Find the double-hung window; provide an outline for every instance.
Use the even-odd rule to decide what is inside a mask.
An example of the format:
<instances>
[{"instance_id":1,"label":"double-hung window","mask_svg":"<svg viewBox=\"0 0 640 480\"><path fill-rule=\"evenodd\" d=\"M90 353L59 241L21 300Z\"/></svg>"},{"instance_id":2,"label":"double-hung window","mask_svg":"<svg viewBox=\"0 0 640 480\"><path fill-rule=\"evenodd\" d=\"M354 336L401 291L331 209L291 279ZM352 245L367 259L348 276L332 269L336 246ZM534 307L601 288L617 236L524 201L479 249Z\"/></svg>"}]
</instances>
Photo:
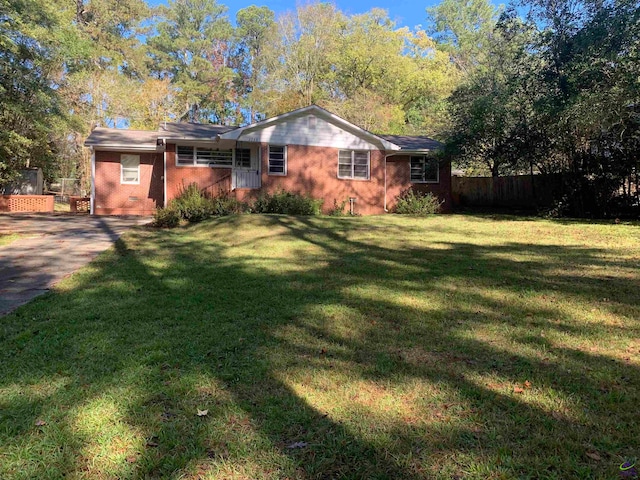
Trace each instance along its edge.
<instances>
[{"instance_id":1,"label":"double-hung window","mask_svg":"<svg viewBox=\"0 0 640 480\"><path fill-rule=\"evenodd\" d=\"M439 183L439 165L437 160L438 159L424 155L419 156L411 156L410 163L410 178L413 183Z\"/></svg>"},{"instance_id":2,"label":"double-hung window","mask_svg":"<svg viewBox=\"0 0 640 480\"><path fill-rule=\"evenodd\" d=\"M287 151L286 146L269 145L268 170L268 175L281 175L283 176L287 174Z\"/></svg>"},{"instance_id":3,"label":"double-hung window","mask_svg":"<svg viewBox=\"0 0 640 480\"><path fill-rule=\"evenodd\" d=\"M345 179L355 179L368 180L370 177L370 151L346 150L339 150L338 167L338 178Z\"/></svg>"},{"instance_id":4,"label":"double-hung window","mask_svg":"<svg viewBox=\"0 0 640 480\"><path fill-rule=\"evenodd\" d=\"M176 153L176 162L177 166L225 167L232 166L233 159L232 150L218 150L189 146L182 146L178 145Z\"/></svg>"},{"instance_id":5,"label":"double-hung window","mask_svg":"<svg viewBox=\"0 0 640 480\"><path fill-rule=\"evenodd\" d=\"M140 155L123 154L121 157L121 184L140 184Z\"/></svg>"}]
</instances>

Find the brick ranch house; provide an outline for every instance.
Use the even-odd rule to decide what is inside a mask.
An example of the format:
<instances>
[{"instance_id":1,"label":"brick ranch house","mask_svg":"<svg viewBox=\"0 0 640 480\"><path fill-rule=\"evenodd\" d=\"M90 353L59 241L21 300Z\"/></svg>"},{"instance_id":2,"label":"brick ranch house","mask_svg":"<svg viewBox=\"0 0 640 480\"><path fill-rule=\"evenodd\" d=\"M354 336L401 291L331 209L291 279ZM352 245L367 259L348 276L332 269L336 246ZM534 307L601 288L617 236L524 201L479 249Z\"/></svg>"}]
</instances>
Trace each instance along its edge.
<instances>
[{"instance_id":1,"label":"brick ranch house","mask_svg":"<svg viewBox=\"0 0 640 480\"><path fill-rule=\"evenodd\" d=\"M329 210L336 203L353 201L354 214L380 214L393 210L397 195L410 188L423 192L431 192L444 201L443 208L449 211L451 204L451 163L438 163L431 154L442 145L424 136L375 135L317 106L313 105L243 127L187 123L166 123L156 131L95 128L84 144L92 150L91 214L100 215L149 215L178 195L183 187L195 182L203 190L215 195L224 192L246 202L253 200L262 192L273 193L280 190L304 194L324 200L324 209Z\"/></svg>"}]
</instances>

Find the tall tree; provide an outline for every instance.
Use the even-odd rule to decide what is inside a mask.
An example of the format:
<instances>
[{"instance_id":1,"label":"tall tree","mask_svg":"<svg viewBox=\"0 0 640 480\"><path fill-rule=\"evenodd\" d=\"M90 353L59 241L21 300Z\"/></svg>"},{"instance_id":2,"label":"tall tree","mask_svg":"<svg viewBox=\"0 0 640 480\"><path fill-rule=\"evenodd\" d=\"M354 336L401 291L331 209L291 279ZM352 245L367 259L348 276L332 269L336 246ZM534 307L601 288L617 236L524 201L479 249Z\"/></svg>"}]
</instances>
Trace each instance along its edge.
<instances>
[{"instance_id":1,"label":"tall tree","mask_svg":"<svg viewBox=\"0 0 640 480\"><path fill-rule=\"evenodd\" d=\"M0 12L0 183L11 179L19 169L30 166L41 166L47 174L55 166L56 150L53 139L69 127L70 118L63 106L58 87L64 72L63 65L73 56L82 56L81 43L72 28L68 11L60 10L54 2L27 0L2 0Z\"/></svg>"},{"instance_id":2,"label":"tall tree","mask_svg":"<svg viewBox=\"0 0 640 480\"><path fill-rule=\"evenodd\" d=\"M564 188L559 203L564 213L575 215L606 215L623 204L630 208L638 204L639 168L637 150L640 145L640 66L640 11L636 0L615 0L604 2L573 0L533 0L529 33L526 37L517 36L518 28L498 28L495 34L505 38L501 50L489 49L490 56L452 97L454 128L449 145L458 148L458 159L490 162L491 173L497 174L524 164L543 172L554 172L562 175ZM501 27L518 25L518 19L512 15ZM518 46L519 56L512 57L513 46Z\"/></svg>"},{"instance_id":3,"label":"tall tree","mask_svg":"<svg viewBox=\"0 0 640 480\"><path fill-rule=\"evenodd\" d=\"M90 154L82 146L85 138L95 126L125 126L131 124L131 118L139 116L136 108L130 101L132 92L138 90L147 77L145 65L145 47L138 37L146 31L142 25L149 15L149 9L144 0L121 0L114 2L107 0L77 0L68 7L71 14L68 25L74 28L81 44L85 46L85 55L73 55L64 66L64 73L59 89L67 111L72 112L76 123L75 127L56 141L64 151L64 175L74 175L80 178L81 184L88 189L90 180Z\"/></svg>"},{"instance_id":4,"label":"tall tree","mask_svg":"<svg viewBox=\"0 0 640 480\"><path fill-rule=\"evenodd\" d=\"M159 7L153 31L148 40L150 58L149 67L154 77L158 79L169 79L176 90L177 103L183 107L178 116L181 120L198 121L232 122L234 118L234 103L237 99L233 88L235 72L229 67L230 45L233 31L226 15L226 7L213 0L169 0L169 5Z\"/></svg>"},{"instance_id":5,"label":"tall tree","mask_svg":"<svg viewBox=\"0 0 640 480\"><path fill-rule=\"evenodd\" d=\"M335 51L331 57L334 80L327 103L330 109L368 130L389 133L401 133L404 125L404 111L402 107L402 99L405 80L410 75L413 65L411 59L403 54L410 34L408 29L397 29L385 10L375 8L363 14L345 17L343 30L338 40Z\"/></svg>"},{"instance_id":6,"label":"tall tree","mask_svg":"<svg viewBox=\"0 0 640 480\"><path fill-rule=\"evenodd\" d=\"M421 30L413 32L406 28L397 28L383 9L375 9L360 15L347 16L330 4L309 4L280 17L275 28L270 33L274 36L267 43L265 68L260 77L259 99L264 113L275 114L312 103L317 103L372 131L391 133L425 133L434 134L442 131L445 122L435 122L446 98L457 83L459 75L446 53Z\"/></svg>"},{"instance_id":7,"label":"tall tree","mask_svg":"<svg viewBox=\"0 0 640 480\"><path fill-rule=\"evenodd\" d=\"M75 23L84 36L92 43L93 50L90 60L92 66L125 75L144 79L145 73L145 49L137 36L146 32L141 23L148 18L150 12L145 0L119 0L115 3L111 0L75 0ZM80 68L87 67L84 62L77 62L76 67ZM73 70L73 64L69 68Z\"/></svg>"},{"instance_id":8,"label":"tall tree","mask_svg":"<svg viewBox=\"0 0 640 480\"><path fill-rule=\"evenodd\" d=\"M344 15L334 5L327 3L315 3L297 7L296 11L283 14L278 18L265 49L265 74L260 80L260 98L261 110L268 115L275 114L314 103L320 103L329 96L329 85L333 84L334 72L331 66L344 25Z\"/></svg>"},{"instance_id":9,"label":"tall tree","mask_svg":"<svg viewBox=\"0 0 640 480\"><path fill-rule=\"evenodd\" d=\"M485 60L490 38L501 8L497 8L488 0L444 0L436 6L427 9L427 18L431 33L437 42L449 51L453 60L463 71L467 72Z\"/></svg>"},{"instance_id":10,"label":"tall tree","mask_svg":"<svg viewBox=\"0 0 640 480\"><path fill-rule=\"evenodd\" d=\"M502 15L489 42L486 61L475 68L451 97L452 130L448 144L449 151L455 155L458 164L479 172L486 172L495 177L523 170L524 158L532 159L535 155L533 138L534 126L534 103L538 97L536 78L531 75L542 66L539 59L528 50L535 35L534 25L519 19L512 11Z\"/></svg>"},{"instance_id":11,"label":"tall tree","mask_svg":"<svg viewBox=\"0 0 640 480\"><path fill-rule=\"evenodd\" d=\"M236 19L234 65L238 73L237 79L238 83L237 89L239 97L238 108L246 110L248 124L259 120L259 111L255 108L254 91L258 85L260 74L264 74L265 63L263 54L267 47L271 30L275 23L275 13L266 6L260 7L253 5L237 11Z\"/></svg>"}]
</instances>

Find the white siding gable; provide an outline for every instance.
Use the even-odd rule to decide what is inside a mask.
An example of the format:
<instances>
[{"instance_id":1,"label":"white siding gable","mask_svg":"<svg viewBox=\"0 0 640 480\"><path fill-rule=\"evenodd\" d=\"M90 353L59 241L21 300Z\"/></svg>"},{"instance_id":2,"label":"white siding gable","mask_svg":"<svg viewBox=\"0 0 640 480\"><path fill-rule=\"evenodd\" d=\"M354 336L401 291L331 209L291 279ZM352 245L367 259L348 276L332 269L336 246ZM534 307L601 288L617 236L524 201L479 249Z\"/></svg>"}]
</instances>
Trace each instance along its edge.
<instances>
[{"instance_id":1,"label":"white siding gable","mask_svg":"<svg viewBox=\"0 0 640 480\"><path fill-rule=\"evenodd\" d=\"M239 140L250 142L260 142L278 145L303 145L347 149L376 150L381 148L356 132L350 132L320 116L311 114L304 114L300 116L292 116L274 124L249 130L242 133Z\"/></svg>"}]
</instances>

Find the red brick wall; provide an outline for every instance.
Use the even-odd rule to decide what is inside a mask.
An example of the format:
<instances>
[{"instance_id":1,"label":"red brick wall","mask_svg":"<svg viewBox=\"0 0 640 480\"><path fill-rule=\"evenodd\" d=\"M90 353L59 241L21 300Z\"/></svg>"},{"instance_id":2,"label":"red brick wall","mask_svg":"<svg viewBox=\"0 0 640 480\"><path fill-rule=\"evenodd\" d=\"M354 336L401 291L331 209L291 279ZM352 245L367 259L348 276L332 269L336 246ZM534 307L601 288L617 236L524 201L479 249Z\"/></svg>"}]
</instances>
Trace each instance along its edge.
<instances>
[{"instance_id":1,"label":"red brick wall","mask_svg":"<svg viewBox=\"0 0 640 480\"><path fill-rule=\"evenodd\" d=\"M278 176L268 175L268 145L262 144L262 190L272 193L282 189L323 199L325 212L334 206L334 199L339 203L347 199L347 211L349 197L356 197L355 212L364 215L384 213L384 151L371 151L371 161L370 180L346 180L337 178L338 158L339 149L333 148L289 145L287 149L288 167L287 176ZM436 184L414 184L410 182L410 171L409 156L392 156L387 159L387 209L392 212L396 198L402 191L412 188L422 192L430 192L444 200L443 211L451 211L451 168L449 163L442 165L440 169L440 182ZM236 196L243 201L251 201L259 195L258 190L236 190Z\"/></svg>"},{"instance_id":2,"label":"red brick wall","mask_svg":"<svg viewBox=\"0 0 640 480\"><path fill-rule=\"evenodd\" d=\"M333 148L292 145L287 146L287 176L268 175L268 145L263 144L261 161L262 175L262 191L273 193L281 189L291 192L310 195L315 198L324 199L323 208L325 212L334 206L334 199L339 204L346 199L348 208L348 199L352 197L356 198L355 212L363 215L383 213L384 177L383 163L384 157L384 152L378 151L371 151L370 162L370 180L346 180L337 178L338 160L338 153L339 149ZM236 190L237 198L248 201L258 196L257 190Z\"/></svg>"},{"instance_id":3,"label":"red brick wall","mask_svg":"<svg viewBox=\"0 0 640 480\"><path fill-rule=\"evenodd\" d=\"M166 150L167 174L167 197L168 201L178 196L182 188L187 186L192 183L197 183L201 190L206 190L213 195L217 195L220 190L229 192L231 188L231 168L191 167L176 166L176 162L175 153L176 149L174 144L168 144Z\"/></svg>"},{"instance_id":4,"label":"red brick wall","mask_svg":"<svg viewBox=\"0 0 640 480\"><path fill-rule=\"evenodd\" d=\"M121 154L130 152L117 152L95 151L95 197L94 210L96 215L149 215L154 213L155 209L163 204L163 153L153 153L131 152L131 154L140 155L140 185L120 184L121 167L120 162Z\"/></svg>"},{"instance_id":5,"label":"red brick wall","mask_svg":"<svg viewBox=\"0 0 640 480\"><path fill-rule=\"evenodd\" d=\"M370 180L344 180L337 177L338 149L334 148L289 145L287 149L288 167L286 176L268 175L268 144L262 144L261 168L262 188L258 190L243 189L233 192L239 200L250 202L262 191L273 193L281 189L323 199L325 212L332 208L335 200L338 204L346 200L352 197L356 198L355 212L364 215L384 213L384 151L371 151ZM163 206L163 153L141 153L141 185L120 185L120 154L125 152L96 152L96 191L95 214L152 214L157 206ZM179 194L182 187L194 182L214 195L221 191L231 191L231 168L179 167L175 165L175 145L169 143L166 154L167 199L171 200ZM443 164L440 169L440 182L436 184L411 184L409 156L392 156L387 159L387 208L392 211L396 198L402 191L411 188L424 192L431 192L444 200L443 209L448 212L451 208L451 164Z\"/></svg>"},{"instance_id":6,"label":"red brick wall","mask_svg":"<svg viewBox=\"0 0 640 480\"><path fill-rule=\"evenodd\" d=\"M54 212L54 196L50 195L0 195L0 212Z\"/></svg>"},{"instance_id":7,"label":"red brick wall","mask_svg":"<svg viewBox=\"0 0 640 480\"><path fill-rule=\"evenodd\" d=\"M444 201L442 208L444 212L450 212L452 207L451 190L451 164L448 162L441 165L439 173L439 183L435 184L412 183L410 180L410 156L392 156L387 159L387 203L389 211L393 211L396 202L396 198L404 191L411 188L415 191L426 193L430 192L439 198Z\"/></svg>"}]
</instances>

